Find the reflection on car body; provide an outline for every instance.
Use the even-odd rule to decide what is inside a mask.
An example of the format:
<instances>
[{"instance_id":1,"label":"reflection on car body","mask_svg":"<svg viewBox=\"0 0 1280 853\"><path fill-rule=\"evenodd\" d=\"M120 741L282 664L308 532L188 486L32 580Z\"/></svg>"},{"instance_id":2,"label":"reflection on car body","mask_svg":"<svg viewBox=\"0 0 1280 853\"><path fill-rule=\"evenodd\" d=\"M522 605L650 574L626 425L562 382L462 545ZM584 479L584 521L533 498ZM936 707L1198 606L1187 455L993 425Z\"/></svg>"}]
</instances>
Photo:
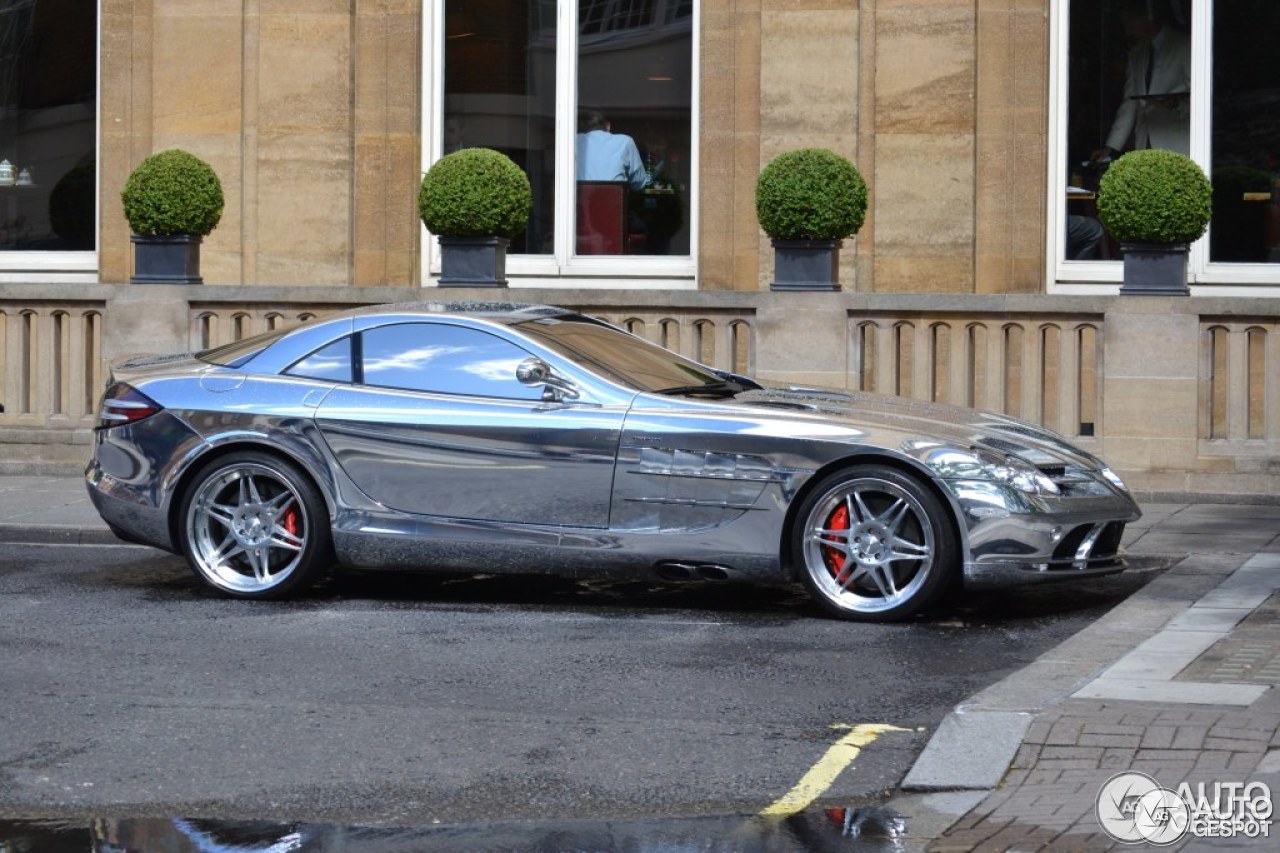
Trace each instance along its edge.
<instances>
[{"instance_id":1,"label":"reflection on car body","mask_svg":"<svg viewBox=\"0 0 1280 853\"><path fill-rule=\"evenodd\" d=\"M834 389L771 386L704 366L599 321L563 309L528 305L412 303L360 309L205 352L121 360L112 366L86 479L102 518L123 538L183 554L199 577L222 593L245 598L282 598L313 582L331 565L643 576L804 583L832 615L863 620L899 619L927 609L954 582L972 587L1066 578L1083 579L1120 570L1122 527L1141 514L1122 483L1100 460L1050 431L1003 415Z\"/></svg>"}]
</instances>

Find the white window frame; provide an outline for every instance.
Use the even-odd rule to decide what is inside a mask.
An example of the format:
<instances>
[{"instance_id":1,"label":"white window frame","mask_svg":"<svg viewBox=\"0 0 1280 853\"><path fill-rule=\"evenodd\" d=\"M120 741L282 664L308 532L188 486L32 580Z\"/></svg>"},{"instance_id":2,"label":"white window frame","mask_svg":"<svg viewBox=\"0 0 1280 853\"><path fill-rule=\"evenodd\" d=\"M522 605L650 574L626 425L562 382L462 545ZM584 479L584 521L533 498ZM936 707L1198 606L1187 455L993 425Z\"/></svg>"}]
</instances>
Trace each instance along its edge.
<instances>
[{"instance_id":1,"label":"white window frame","mask_svg":"<svg viewBox=\"0 0 1280 853\"><path fill-rule=\"evenodd\" d=\"M700 3L693 3L691 65L692 69L689 209L691 254L682 256L624 255L576 256L574 220L575 194L574 158L577 124L578 3L574 0L558 0L557 18L555 156L554 251L547 255L508 254L506 269L511 287L560 287L606 289L697 289L696 268L699 232ZM424 0L421 128L423 173L444 154L444 133L442 107L444 100L444 0ZM440 262L438 243L425 227L420 228L421 285L425 287L438 285Z\"/></svg>"},{"instance_id":2,"label":"white window frame","mask_svg":"<svg viewBox=\"0 0 1280 853\"><path fill-rule=\"evenodd\" d=\"M1069 101L1067 64L1069 57L1070 0L1050 0L1050 65L1047 197L1047 278L1050 293L1069 294L1118 293L1122 272L1122 261L1073 261L1065 259L1066 240L1065 203L1067 177L1065 139ZM1192 39L1192 93L1190 103L1190 156L1207 172L1212 161L1211 138L1212 92L1212 48L1213 0L1192 0L1191 17ZM1209 243L1207 234L1192 245L1187 268L1192 295L1236 296L1280 296L1280 264L1212 263L1209 259Z\"/></svg>"},{"instance_id":3,"label":"white window frame","mask_svg":"<svg viewBox=\"0 0 1280 853\"><path fill-rule=\"evenodd\" d=\"M95 249L88 251L48 251L0 250L0 283L99 283L99 256L101 240L102 204L101 184L102 120L102 5L100 0L96 5L95 61L96 65L95 118Z\"/></svg>"}]
</instances>

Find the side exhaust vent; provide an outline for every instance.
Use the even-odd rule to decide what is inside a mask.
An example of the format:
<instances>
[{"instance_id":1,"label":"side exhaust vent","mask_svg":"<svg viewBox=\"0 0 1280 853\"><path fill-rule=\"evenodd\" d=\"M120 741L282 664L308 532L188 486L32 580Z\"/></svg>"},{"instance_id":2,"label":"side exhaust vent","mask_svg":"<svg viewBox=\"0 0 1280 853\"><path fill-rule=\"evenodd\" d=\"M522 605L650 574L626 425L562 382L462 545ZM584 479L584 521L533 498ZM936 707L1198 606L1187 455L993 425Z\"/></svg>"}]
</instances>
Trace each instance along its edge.
<instances>
[{"instance_id":1,"label":"side exhaust vent","mask_svg":"<svg viewBox=\"0 0 1280 853\"><path fill-rule=\"evenodd\" d=\"M733 573L732 568L711 564L696 564L671 561L665 561L655 565L655 571L663 580L683 582L699 580L722 582L731 580Z\"/></svg>"},{"instance_id":2,"label":"side exhaust vent","mask_svg":"<svg viewBox=\"0 0 1280 853\"><path fill-rule=\"evenodd\" d=\"M673 562L664 562L656 564L655 569L658 575L666 580L673 581L688 581L693 579L696 569L695 567L691 565Z\"/></svg>"}]
</instances>

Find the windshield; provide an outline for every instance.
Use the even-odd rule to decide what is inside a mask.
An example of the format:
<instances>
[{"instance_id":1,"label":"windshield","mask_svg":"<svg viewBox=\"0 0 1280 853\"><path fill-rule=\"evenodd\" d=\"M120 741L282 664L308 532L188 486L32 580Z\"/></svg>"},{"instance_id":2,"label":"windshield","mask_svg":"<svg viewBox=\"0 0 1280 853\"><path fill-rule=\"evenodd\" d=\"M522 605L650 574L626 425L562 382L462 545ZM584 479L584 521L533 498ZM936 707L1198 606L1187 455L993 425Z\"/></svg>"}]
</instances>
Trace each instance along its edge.
<instances>
[{"instance_id":1,"label":"windshield","mask_svg":"<svg viewBox=\"0 0 1280 853\"><path fill-rule=\"evenodd\" d=\"M196 353L197 358L206 362L226 367L236 368L240 367L283 335L288 330L276 330Z\"/></svg>"},{"instance_id":2,"label":"windshield","mask_svg":"<svg viewBox=\"0 0 1280 853\"><path fill-rule=\"evenodd\" d=\"M584 366L632 388L643 391L696 393L699 388L717 389L725 386L725 377L708 368L640 338L598 321L583 317L540 318L519 324L520 330L541 343Z\"/></svg>"}]
</instances>

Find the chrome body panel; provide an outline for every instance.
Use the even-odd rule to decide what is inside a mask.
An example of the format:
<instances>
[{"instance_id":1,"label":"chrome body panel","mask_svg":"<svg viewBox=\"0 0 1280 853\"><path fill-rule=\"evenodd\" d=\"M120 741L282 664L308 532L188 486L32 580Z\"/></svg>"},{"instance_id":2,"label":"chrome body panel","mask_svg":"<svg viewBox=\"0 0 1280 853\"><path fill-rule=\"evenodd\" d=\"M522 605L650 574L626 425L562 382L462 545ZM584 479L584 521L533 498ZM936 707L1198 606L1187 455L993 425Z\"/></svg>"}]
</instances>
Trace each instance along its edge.
<instances>
[{"instance_id":1,"label":"chrome body panel","mask_svg":"<svg viewBox=\"0 0 1280 853\"><path fill-rule=\"evenodd\" d=\"M164 411L147 421L94 432L94 448L86 472L89 495L100 515L113 530L125 532L129 540L171 551L176 551L169 529L169 510L174 494L175 474L182 466L182 460L197 457L204 443L199 436L171 412Z\"/></svg>"},{"instance_id":2,"label":"chrome body panel","mask_svg":"<svg viewBox=\"0 0 1280 853\"><path fill-rule=\"evenodd\" d=\"M443 399L437 396L359 387L336 387L315 411L316 424L338 465L364 494L388 509L418 515L529 524L603 528L608 526L610 486L619 434L626 409L622 407L484 399Z\"/></svg>"},{"instance_id":3,"label":"chrome body panel","mask_svg":"<svg viewBox=\"0 0 1280 853\"><path fill-rule=\"evenodd\" d=\"M950 509L960 543L966 585L985 586L1097 575L1120 570L1119 529L1141 515L1131 496L1102 476L1103 463L1047 430L1007 417L933 404L823 389L765 388L724 400L640 393L542 344L519 329L528 318L572 316L556 308L483 305L472 313L439 306L396 306L354 312L289 332L237 367L218 366L186 356L130 360L113 365L113 379L128 383L164 408L149 419L97 431L86 480L96 507L111 526L137 541L175 551L169 527L187 477L222 450L255 446L288 457L313 479L328 505L335 554L343 564L360 567L403 566L461 570L639 575L664 562L716 566L727 576L774 583L792 578L785 560L788 514L815 475L854 461L890 464L927 482ZM405 391L281 375L304 356L351 333L404 322L431 322L485 330L544 362L575 389L576 399L511 400ZM1033 494L975 473L970 449L1013 456L1053 476L1057 494Z\"/></svg>"}]
</instances>

